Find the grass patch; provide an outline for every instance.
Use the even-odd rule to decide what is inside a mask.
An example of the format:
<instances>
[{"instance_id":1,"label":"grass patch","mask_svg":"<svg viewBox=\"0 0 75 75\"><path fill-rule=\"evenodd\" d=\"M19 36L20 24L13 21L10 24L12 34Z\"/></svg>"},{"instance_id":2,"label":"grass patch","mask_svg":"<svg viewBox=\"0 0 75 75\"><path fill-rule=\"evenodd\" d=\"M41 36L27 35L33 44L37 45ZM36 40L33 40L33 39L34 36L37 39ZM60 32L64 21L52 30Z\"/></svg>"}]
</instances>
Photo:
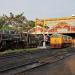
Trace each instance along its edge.
<instances>
[{"instance_id":1,"label":"grass patch","mask_svg":"<svg viewBox=\"0 0 75 75\"><path fill-rule=\"evenodd\" d=\"M30 52L37 51L37 48L26 48L24 49L17 49L11 50L13 49L6 50L2 52L0 52L0 56L2 54L6 54L19 52L25 51Z\"/></svg>"}]
</instances>

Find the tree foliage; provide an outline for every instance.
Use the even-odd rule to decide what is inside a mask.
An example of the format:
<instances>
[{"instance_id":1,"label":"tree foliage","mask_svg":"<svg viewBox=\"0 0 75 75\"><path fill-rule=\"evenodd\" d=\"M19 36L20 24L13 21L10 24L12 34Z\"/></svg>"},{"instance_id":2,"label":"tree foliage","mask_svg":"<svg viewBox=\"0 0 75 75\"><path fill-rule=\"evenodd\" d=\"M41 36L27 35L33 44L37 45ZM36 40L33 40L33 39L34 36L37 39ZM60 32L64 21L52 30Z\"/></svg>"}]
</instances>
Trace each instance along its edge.
<instances>
[{"instance_id":1,"label":"tree foliage","mask_svg":"<svg viewBox=\"0 0 75 75\"><path fill-rule=\"evenodd\" d=\"M30 19L29 24L32 28L33 27L35 26L35 22L31 20Z\"/></svg>"},{"instance_id":2,"label":"tree foliage","mask_svg":"<svg viewBox=\"0 0 75 75\"><path fill-rule=\"evenodd\" d=\"M0 19L0 30L5 23L5 20L2 16Z\"/></svg>"},{"instance_id":3,"label":"tree foliage","mask_svg":"<svg viewBox=\"0 0 75 75\"><path fill-rule=\"evenodd\" d=\"M34 27L35 23L32 21L27 20L27 19L23 14L25 13L22 13L15 15L11 12L10 11L10 16L8 16L4 14L4 15L0 17L0 29L4 29L2 28L7 29L13 29L19 32L27 32L30 28Z\"/></svg>"}]
</instances>

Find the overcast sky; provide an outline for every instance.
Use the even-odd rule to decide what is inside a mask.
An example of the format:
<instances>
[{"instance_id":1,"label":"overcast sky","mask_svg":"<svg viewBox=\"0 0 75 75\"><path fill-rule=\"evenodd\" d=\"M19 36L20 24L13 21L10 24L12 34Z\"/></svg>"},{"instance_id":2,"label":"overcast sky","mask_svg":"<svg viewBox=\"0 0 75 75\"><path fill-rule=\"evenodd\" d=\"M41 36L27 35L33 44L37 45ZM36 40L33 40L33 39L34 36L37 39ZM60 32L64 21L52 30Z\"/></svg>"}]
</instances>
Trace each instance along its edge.
<instances>
[{"instance_id":1,"label":"overcast sky","mask_svg":"<svg viewBox=\"0 0 75 75\"><path fill-rule=\"evenodd\" d=\"M54 18L58 17L71 16L72 14L75 15L75 0L0 0L0 15L5 14L7 14L8 16L9 12L14 12L12 13L17 14L23 12L24 12L24 14L27 18L28 19L32 19L33 21L36 17L39 18Z\"/></svg>"}]
</instances>

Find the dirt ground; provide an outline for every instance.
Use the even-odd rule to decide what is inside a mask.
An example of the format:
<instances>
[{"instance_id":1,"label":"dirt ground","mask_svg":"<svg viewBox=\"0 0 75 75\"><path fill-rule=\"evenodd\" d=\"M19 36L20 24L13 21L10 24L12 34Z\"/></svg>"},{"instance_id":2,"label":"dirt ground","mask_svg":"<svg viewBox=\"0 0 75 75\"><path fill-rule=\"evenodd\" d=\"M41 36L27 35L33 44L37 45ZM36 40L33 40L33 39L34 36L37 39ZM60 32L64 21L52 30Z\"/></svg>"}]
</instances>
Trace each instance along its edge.
<instances>
[{"instance_id":1,"label":"dirt ground","mask_svg":"<svg viewBox=\"0 0 75 75\"><path fill-rule=\"evenodd\" d=\"M20 75L75 75L75 55L71 55L73 56L70 56L66 58L65 59L55 63L51 64L47 64L47 65L36 68L33 69L19 74Z\"/></svg>"}]
</instances>

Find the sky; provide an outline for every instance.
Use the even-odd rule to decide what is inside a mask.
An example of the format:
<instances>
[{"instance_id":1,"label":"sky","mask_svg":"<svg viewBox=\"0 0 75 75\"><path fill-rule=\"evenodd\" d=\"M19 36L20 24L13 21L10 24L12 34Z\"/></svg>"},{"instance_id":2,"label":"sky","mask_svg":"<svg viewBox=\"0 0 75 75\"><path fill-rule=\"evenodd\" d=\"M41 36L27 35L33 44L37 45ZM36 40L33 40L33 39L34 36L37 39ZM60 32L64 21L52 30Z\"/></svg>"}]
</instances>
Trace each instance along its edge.
<instances>
[{"instance_id":1,"label":"sky","mask_svg":"<svg viewBox=\"0 0 75 75\"><path fill-rule=\"evenodd\" d=\"M16 15L17 14L24 12L24 16L28 17L27 18L27 19L34 20L36 18L42 18L40 19L47 18L52 18L63 17L68 16L75 15L75 0L0 0L0 16L4 14L10 15L8 14L11 12Z\"/></svg>"}]
</instances>

